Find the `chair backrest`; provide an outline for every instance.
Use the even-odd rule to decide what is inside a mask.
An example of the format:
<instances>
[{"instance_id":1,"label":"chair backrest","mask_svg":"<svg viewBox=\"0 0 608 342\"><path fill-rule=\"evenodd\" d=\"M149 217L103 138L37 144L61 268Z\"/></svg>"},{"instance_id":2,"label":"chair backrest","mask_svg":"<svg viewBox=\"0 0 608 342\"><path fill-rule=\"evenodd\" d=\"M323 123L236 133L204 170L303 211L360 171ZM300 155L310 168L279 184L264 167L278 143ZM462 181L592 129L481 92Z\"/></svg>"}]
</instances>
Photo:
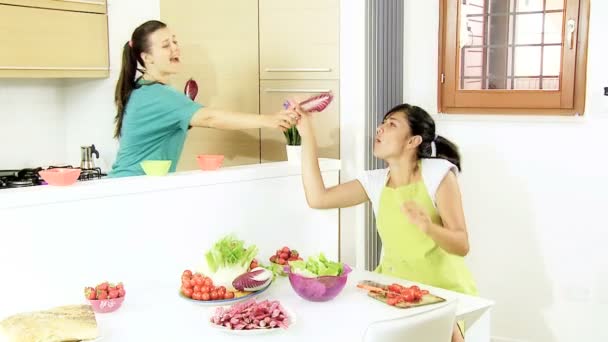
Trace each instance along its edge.
<instances>
[{"instance_id":1,"label":"chair backrest","mask_svg":"<svg viewBox=\"0 0 608 342\"><path fill-rule=\"evenodd\" d=\"M453 300L444 304L440 304L434 309L411 316L395 319L374 322L368 326L363 339L364 342L450 342L455 321L457 301Z\"/></svg>"}]
</instances>

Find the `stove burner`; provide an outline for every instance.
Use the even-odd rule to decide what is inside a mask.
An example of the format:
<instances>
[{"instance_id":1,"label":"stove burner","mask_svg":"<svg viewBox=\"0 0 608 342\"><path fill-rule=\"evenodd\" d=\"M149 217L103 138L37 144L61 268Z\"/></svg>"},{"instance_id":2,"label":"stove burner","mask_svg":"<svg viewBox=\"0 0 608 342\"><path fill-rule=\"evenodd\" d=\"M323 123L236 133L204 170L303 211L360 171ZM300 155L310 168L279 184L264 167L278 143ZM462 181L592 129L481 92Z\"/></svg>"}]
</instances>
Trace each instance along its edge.
<instances>
[{"instance_id":1,"label":"stove burner","mask_svg":"<svg viewBox=\"0 0 608 342\"><path fill-rule=\"evenodd\" d=\"M14 188L27 187L40 185L44 185L47 183L37 174L44 168L27 168L29 169L15 170L0 170L0 189ZM108 174L102 173L101 168L96 168L92 169L82 169L78 181L87 181L102 178ZM70 165L64 166L50 166L46 169L63 168L75 168Z\"/></svg>"}]
</instances>

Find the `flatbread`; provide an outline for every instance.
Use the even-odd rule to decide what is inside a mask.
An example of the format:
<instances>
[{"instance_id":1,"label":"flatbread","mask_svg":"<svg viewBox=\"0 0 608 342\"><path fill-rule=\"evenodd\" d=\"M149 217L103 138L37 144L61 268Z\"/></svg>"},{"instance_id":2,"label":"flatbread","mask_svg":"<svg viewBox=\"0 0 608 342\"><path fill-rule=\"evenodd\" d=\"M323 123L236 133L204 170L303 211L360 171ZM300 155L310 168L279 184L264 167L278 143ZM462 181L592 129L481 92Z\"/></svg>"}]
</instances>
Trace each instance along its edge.
<instances>
[{"instance_id":1,"label":"flatbread","mask_svg":"<svg viewBox=\"0 0 608 342\"><path fill-rule=\"evenodd\" d=\"M44 311L24 313L11 316L0 322L0 341L13 342L54 342L83 341L97 339L99 335L97 324L94 313L90 305L74 305L58 307Z\"/></svg>"}]
</instances>

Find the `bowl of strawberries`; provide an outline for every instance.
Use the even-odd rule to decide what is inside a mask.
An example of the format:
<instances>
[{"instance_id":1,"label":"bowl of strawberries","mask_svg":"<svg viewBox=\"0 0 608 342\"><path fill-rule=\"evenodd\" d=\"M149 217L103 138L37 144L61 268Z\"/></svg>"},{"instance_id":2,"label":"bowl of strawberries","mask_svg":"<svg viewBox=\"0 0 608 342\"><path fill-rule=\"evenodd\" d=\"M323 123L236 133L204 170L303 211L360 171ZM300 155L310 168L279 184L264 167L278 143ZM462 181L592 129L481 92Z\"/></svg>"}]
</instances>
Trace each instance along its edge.
<instances>
[{"instance_id":1,"label":"bowl of strawberries","mask_svg":"<svg viewBox=\"0 0 608 342\"><path fill-rule=\"evenodd\" d=\"M287 265L289 261L303 260L302 259L297 250L290 249L290 248L286 246L276 251L275 255L274 255L269 258L270 262L281 265Z\"/></svg>"},{"instance_id":2,"label":"bowl of strawberries","mask_svg":"<svg viewBox=\"0 0 608 342\"><path fill-rule=\"evenodd\" d=\"M84 292L86 298L92 306L93 310L98 313L109 313L118 310L121 306L124 300L126 292L122 283L113 284L106 281L101 283L94 287L85 287Z\"/></svg>"}]
</instances>

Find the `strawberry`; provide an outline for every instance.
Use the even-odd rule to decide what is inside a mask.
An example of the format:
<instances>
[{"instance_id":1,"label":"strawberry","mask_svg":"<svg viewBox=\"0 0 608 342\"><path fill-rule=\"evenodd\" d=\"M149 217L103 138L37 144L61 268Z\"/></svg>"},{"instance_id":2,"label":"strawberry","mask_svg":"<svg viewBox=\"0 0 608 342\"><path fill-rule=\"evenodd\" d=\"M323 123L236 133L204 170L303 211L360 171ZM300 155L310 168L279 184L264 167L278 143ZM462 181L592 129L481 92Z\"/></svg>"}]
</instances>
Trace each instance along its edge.
<instances>
[{"instance_id":1,"label":"strawberry","mask_svg":"<svg viewBox=\"0 0 608 342\"><path fill-rule=\"evenodd\" d=\"M95 300L97 294L94 288L90 287L85 287L84 291L85 295L85 298L89 300Z\"/></svg>"},{"instance_id":2,"label":"strawberry","mask_svg":"<svg viewBox=\"0 0 608 342\"><path fill-rule=\"evenodd\" d=\"M119 297L119 291L115 289L110 291L109 292L108 296L110 299L114 299Z\"/></svg>"},{"instance_id":3,"label":"strawberry","mask_svg":"<svg viewBox=\"0 0 608 342\"><path fill-rule=\"evenodd\" d=\"M108 292L104 290L98 290L97 293L97 297L99 300L103 300L108 299Z\"/></svg>"},{"instance_id":4,"label":"strawberry","mask_svg":"<svg viewBox=\"0 0 608 342\"><path fill-rule=\"evenodd\" d=\"M109 284L106 280L106 282L100 283L100 284L96 286L96 290L107 291L109 286Z\"/></svg>"},{"instance_id":5,"label":"strawberry","mask_svg":"<svg viewBox=\"0 0 608 342\"><path fill-rule=\"evenodd\" d=\"M124 297L126 293L127 292L123 289L125 288L122 288L118 289L118 297Z\"/></svg>"},{"instance_id":6,"label":"strawberry","mask_svg":"<svg viewBox=\"0 0 608 342\"><path fill-rule=\"evenodd\" d=\"M291 254L289 255L292 257L296 257L296 259L299 255L299 252L296 250L291 250Z\"/></svg>"}]
</instances>

